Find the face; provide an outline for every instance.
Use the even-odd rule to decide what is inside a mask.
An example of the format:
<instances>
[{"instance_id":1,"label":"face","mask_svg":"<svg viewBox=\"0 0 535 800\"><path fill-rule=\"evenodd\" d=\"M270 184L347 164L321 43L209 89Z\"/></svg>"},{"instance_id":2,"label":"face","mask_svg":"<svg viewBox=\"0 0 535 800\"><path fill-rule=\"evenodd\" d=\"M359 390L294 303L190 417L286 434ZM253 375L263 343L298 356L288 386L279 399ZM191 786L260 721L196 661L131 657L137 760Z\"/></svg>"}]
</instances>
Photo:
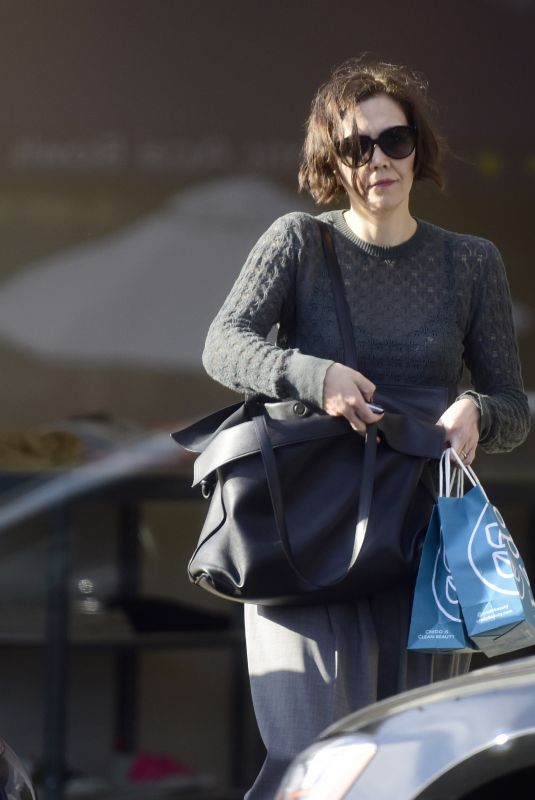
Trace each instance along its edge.
<instances>
[{"instance_id":1,"label":"face","mask_svg":"<svg viewBox=\"0 0 535 800\"><path fill-rule=\"evenodd\" d=\"M376 144L371 158L366 164L354 170L337 159L337 165L344 187L350 199L352 208L366 216L377 216L398 211L408 214L409 197L413 182L414 170L415 152L402 159L392 159L382 152L380 145ZM353 117L344 121L344 135L351 135L355 121L360 135L367 135L375 139L386 129L396 126L409 124L405 113L395 101L385 95L378 95L361 102L357 107ZM352 183L352 172L356 173L356 191Z\"/></svg>"}]
</instances>

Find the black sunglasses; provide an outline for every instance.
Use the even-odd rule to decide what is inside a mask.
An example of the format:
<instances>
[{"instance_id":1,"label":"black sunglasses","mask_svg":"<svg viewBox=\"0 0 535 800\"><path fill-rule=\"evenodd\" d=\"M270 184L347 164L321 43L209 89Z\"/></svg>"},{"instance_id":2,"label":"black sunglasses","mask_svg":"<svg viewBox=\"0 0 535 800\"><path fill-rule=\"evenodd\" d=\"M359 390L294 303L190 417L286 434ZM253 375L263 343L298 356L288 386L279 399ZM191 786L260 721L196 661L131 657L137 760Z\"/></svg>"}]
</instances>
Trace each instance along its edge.
<instances>
[{"instance_id":1,"label":"black sunglasses","mask_svg":"<svg viewBox=\"0 0 535 800\"><path fill-rule=\"evenodd\" d=\"M394 159L402 159L408 157L414 150L416 146L416 128L406 125L400 125L384 129L375 140L367 135L351 135L336 143L335 148L337 155L344 164L352 168L357 168L369 162L373 155L377 143L385 155Z\"/></svg>"}]
</instances>

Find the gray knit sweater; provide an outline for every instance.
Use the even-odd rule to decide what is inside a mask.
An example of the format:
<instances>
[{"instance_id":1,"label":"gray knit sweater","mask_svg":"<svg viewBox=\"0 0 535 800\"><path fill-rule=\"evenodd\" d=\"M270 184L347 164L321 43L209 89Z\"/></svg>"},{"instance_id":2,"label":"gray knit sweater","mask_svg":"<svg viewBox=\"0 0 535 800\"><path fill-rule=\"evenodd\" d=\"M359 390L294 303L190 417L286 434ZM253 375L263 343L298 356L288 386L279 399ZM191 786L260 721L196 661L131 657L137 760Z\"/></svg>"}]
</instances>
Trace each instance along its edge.
<instances>
[{"instance_id":1,"label":"gray knit sweater","mask_svg":"<svg viewBox=\"0 0 535 800\"><path fill-rule=\"evenodd\" d=\"M509 451L526 439L530 424L529 408L523 388L508 285L500 253L489 240L450 232L420 220L415 234L407 242L390 248L362 242L349 228L341 211L331 211L318 217L330 225L350 307L360 371L375 383L448 386L452 398L457 395L465 363L473 388L467 392L481 409L481 447L488 452ZM245 394L258 393L273 398L298 398L321 407L325 372L333 362L343 360L335 307L315 216L298 212L280 217L257 242L208 333L203 358L206 371L221 384ZM278 328L275 342L271 332L276 324Z\"/></svg>"}]
</instances>

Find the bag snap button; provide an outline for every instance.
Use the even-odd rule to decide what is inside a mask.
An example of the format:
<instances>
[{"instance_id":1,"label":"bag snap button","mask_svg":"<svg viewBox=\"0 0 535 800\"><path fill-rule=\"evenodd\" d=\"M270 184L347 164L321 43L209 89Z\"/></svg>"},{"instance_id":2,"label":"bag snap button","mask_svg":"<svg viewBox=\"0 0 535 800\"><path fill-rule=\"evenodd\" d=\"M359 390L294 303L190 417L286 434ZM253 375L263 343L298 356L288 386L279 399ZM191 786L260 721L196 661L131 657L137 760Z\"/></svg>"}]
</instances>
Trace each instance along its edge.
<instances>
[{"instance_id":1,"label":"bag snap button","mask_svg":"<svg viewBox=\"0 0 535 800\"><path fill-rule=\"evenodd\" d=\"M308 410L304 403L300 401L297 402L293 404L293 412L298 416L304 416L306 415Z\"/></svg>"},{"instance_id":2,"label":"bag snap button","mask_svg":"<svg viewBox=\"0 0 535 800\"><path fill-rule=\"evenodd\" d=\"M202 497L205 499L210 499L213 493L215 487L215 483L213 479L203 479L200 483Z\"/></svg>"}]
</instances>

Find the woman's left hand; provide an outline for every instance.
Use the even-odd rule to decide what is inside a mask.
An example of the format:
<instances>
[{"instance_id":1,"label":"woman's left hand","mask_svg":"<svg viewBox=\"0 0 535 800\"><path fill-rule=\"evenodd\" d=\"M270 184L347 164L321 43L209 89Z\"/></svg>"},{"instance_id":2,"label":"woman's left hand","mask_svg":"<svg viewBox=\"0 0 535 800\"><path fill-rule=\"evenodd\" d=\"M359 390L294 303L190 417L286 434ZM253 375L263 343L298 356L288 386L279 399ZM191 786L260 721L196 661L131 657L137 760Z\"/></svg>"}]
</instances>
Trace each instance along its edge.
<instances>
[{"instance_id":1,"label":"woman's left hand","mask_svg":"<svg viewBox=\"0 0 535 800\"><path fill-rule=\"evenodd\" d=\"M470 465L474 460L479 439L480 421L480 412L474 402L468 398L462 398L452 403L437 422L445 428L445 442L454 449L462 459L464 464Z\"/></svg>"}]
</instances>

